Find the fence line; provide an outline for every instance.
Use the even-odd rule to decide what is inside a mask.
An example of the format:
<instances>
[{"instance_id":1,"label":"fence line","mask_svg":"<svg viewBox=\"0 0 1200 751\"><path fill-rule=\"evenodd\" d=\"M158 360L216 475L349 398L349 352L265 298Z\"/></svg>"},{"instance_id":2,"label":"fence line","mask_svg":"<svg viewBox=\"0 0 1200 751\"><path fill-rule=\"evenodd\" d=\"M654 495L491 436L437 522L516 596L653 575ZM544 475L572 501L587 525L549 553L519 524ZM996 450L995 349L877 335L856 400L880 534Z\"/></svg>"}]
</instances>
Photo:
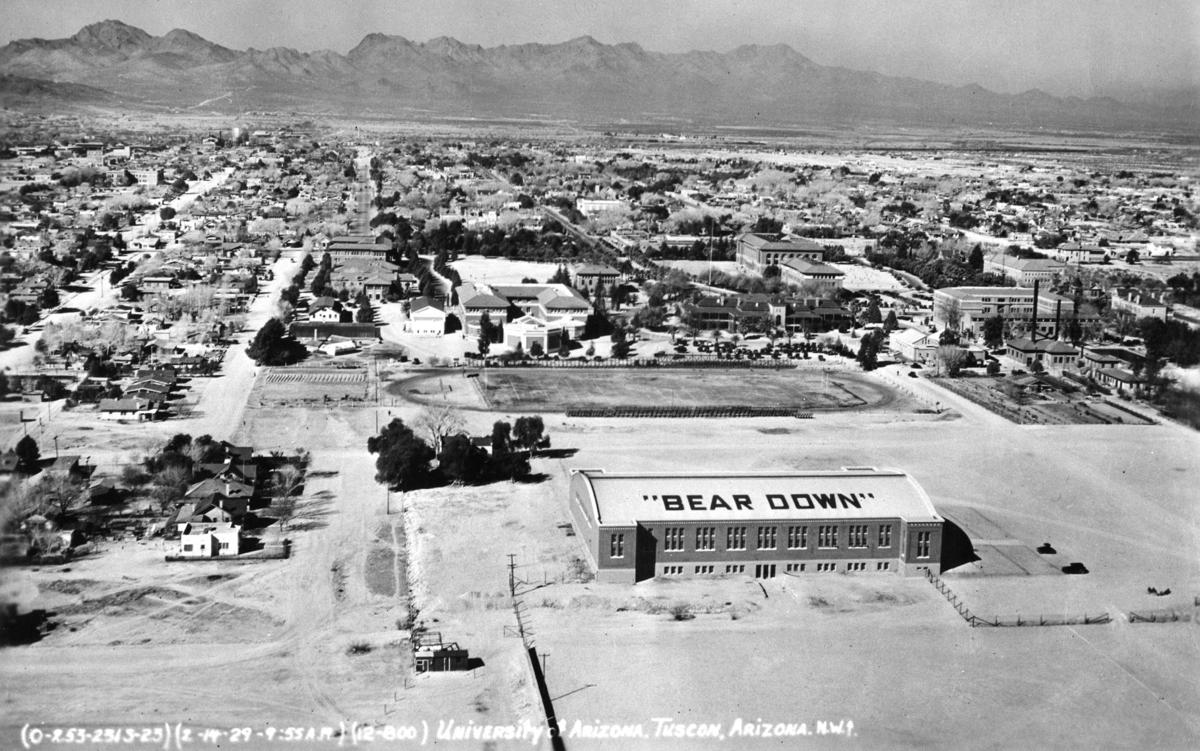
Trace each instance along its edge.
<instances>
[{"instance_id":1,"label":"fence line","mask_svg":"<svg viewBox=\"0 0 1200 751\"><path fill-rule=\"evenodd\" d=\"M528 359L504 361L500 360L489 360L482 363L476 360L468 360L466 367L507 368L533 367L538 368L742 368L765 369L795 369L799 365L796 361L763 359L755 360L718 359L714 358L695 358L678 360L658 358L641 358L611 359L601 360L567 359Z\"/></svg>"},{"instance_id":2,"label":"fence line","mask_svg":"<svg viewBox=\"0 0 1200 751\"><path fill-rule=\"evenodd\" d=\"M1036 618L1019 615L1013 616L997 616L985 617L974 614L965 604L945 583L937 574L926 568L924 572L927 579L947 600L971 627L1038 627L1072 625L1097 625L1111 622L1111 616L1107 613L1092 615L1085 614L1078 616L1048 617L1040 613Z\"/></svg>"},{"instance_id":3,"label":"fence line","mask_svg":"<svg viewBox=\"0 0 1200 751\"><path fill-rule=\"evenodd\" d=\"M626 418L743 418L766 417L794 417L798 419L812 419L813 412L783 407L760 407L741 405L729 406L668 406L650 407L628 406L594 407L568 407L565 411L567 417L594 418L617 417Z\"/></svg>"},{"instance_id":4,"label":"fence line","mask_svg":"<svg viewBox=\"0 0 1200 751\"><path fill-rule=\"evenodd\" d=\"M1166 623L1170 622L1191 621L1193 616L1189 613L1182 613L1173 609L1168 610L1160 610L1137 612L1133 611L1129 611L1127 615L1130 623Z\"/></svg>"}]
</instances>

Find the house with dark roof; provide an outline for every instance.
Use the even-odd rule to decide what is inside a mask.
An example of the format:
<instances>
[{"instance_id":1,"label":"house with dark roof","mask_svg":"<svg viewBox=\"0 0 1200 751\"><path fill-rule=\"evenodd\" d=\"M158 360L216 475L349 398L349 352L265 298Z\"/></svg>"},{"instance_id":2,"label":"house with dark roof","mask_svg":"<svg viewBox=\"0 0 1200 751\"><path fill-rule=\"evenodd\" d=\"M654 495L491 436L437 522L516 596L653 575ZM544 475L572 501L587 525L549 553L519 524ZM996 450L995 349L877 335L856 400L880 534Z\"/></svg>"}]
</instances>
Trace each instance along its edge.
<instances>
[{"instance_id":1,"label":"house with dark roof","mask_svg":"<svg viewBox=\"0 0 1200 751\"><path fill-rule=\"evenodd\" d=\"M1076 348L1065 342L1052 339L1044 339L1035 341L1027 338L1019 338L1006 341L1006 356L1026 366L1030 366L1035 362L1041 362L1042 366L1048 370L1060 371L1066 368L1073 367L1079 358L1079 352Z\"/></svg>"},{"instance_id":2,"label":"house with dark roof","mask_svg":"<svg viewBox=\"0 0 1200 751\"><path fill-rule=\"evenodd\" d=\"M178 555L185 558L200 558L234 556L240 554L241 526L228 522L189 522L181 526Z\"/></svg>"},{"instance_id":3,"label":"house with dark roof","mask_svg":"<svg viewBox=\"0 0 1200 751\"><path fill-rule=\"evenodd\" d=\"M1115 312L1124 314L1137 319L1150 318L1166 321L1168 317L1168 306L1163 300L1135 289L1113 288L1111 292L1110 307Z\"/></svg>"},{"instance_id":4,"label":"house with dark roof","mask_svg":"<svg viewBox=\"0 0 1200 751\"><path fill-rule=\"evenodd\" d=\"M121 399L101 399L98 405L98 414L101 419L122 420L134 419L139 420L147 420L154 419L159 413L158 407L143 399L123 398Z\"/></svg>"}]
</instances>

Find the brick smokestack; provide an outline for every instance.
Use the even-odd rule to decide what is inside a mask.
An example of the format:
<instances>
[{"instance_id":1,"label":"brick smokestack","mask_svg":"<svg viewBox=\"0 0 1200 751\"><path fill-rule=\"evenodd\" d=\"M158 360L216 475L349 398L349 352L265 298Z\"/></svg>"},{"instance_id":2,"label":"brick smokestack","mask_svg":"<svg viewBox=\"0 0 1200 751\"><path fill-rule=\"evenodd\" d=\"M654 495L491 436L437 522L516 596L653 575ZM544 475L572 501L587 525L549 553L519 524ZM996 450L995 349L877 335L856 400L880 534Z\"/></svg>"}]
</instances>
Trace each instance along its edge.
<instances>
[{"instance_id":1,"label":"brick smokestack","mask_svg":"<svg viewBox=\"0 0 1200 751\"><path fill-rule=\"evenodd\" d=\"M1039 296L1040 280L1035 280L1033 290L1033 301L1031 317L1031 326L1030 341L1036 341L1038 332L1038 310Z\"/></svg>"}]
</instances>

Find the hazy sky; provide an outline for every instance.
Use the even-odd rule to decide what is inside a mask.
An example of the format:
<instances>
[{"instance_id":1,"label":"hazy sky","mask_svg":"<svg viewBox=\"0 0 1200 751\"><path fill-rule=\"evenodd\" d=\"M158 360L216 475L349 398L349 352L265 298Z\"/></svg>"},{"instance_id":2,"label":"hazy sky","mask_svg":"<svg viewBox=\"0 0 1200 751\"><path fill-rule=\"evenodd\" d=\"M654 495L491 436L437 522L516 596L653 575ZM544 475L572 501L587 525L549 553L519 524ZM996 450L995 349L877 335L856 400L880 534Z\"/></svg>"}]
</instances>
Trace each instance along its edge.
<instances>
[{"instance_id":1,"label":"hazy sky","mask_svg":"<svg viewBox=\"0 0 1200 751\"><path fill-rule=\"evenodd\" d=\"M443 35L486 46L527 42L560 42L586 33L605 43L634 41L653 51L671 52L701 49L725 51L742 44L788 44L817 62L958 84L974 82L1011 94L1035 87L1057 94L1086 96L1122 88L1200 86L1200 0L3 0L0 4L0 43L23 37L59 38L71 35L83 25L108 18L119 19L158 35L180 26L232 48L287 46L307 51L324 48L346 53L369 32L397 34L419 42Z\"/></svg>"}]
</instances>

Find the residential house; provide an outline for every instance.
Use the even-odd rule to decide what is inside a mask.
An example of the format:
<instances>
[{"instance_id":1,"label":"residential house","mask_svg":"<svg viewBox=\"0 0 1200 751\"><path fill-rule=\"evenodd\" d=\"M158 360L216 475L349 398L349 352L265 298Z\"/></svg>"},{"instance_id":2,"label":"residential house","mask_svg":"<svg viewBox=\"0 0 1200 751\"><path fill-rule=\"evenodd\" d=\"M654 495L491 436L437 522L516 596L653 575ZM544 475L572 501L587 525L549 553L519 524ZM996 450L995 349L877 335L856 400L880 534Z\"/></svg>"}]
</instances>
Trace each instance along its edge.
<instances>
[{"instance_id":1,"label":"residential house","mask_svg":"<svg viewBox=\"0 0 1200 751\"><path fill-rule=\"evenodd\" d=\"M240 555L241 528L235 524L224 522L211 523L205 522L197 522L184 524L180 534L178 556L188 558L202 558Z\"/></svg>"},{"instance_id":2,"label":"residential house","mask_svg":"<svg viewBox=\"0 0 1200 751\"><path fill-rule=\"evenodd\" d=\"M136 419L141 421L154 419L158 414L158 409L145 400L139 399L110 399L101 399L98 406L98 414L101 419L118 420Z\"/></svg>"},{"instance_id":3,"label":"residential house","mask_svg":"<svg viewBox=\"0 0 1200 751\"><path fill-rule=\"evenodd\" d=\"M138 288L144 293L166 292L174 288L181 288L180 284L174 277L166 276L147 276L142 278Z\"/></svg>"}]
</instances>

